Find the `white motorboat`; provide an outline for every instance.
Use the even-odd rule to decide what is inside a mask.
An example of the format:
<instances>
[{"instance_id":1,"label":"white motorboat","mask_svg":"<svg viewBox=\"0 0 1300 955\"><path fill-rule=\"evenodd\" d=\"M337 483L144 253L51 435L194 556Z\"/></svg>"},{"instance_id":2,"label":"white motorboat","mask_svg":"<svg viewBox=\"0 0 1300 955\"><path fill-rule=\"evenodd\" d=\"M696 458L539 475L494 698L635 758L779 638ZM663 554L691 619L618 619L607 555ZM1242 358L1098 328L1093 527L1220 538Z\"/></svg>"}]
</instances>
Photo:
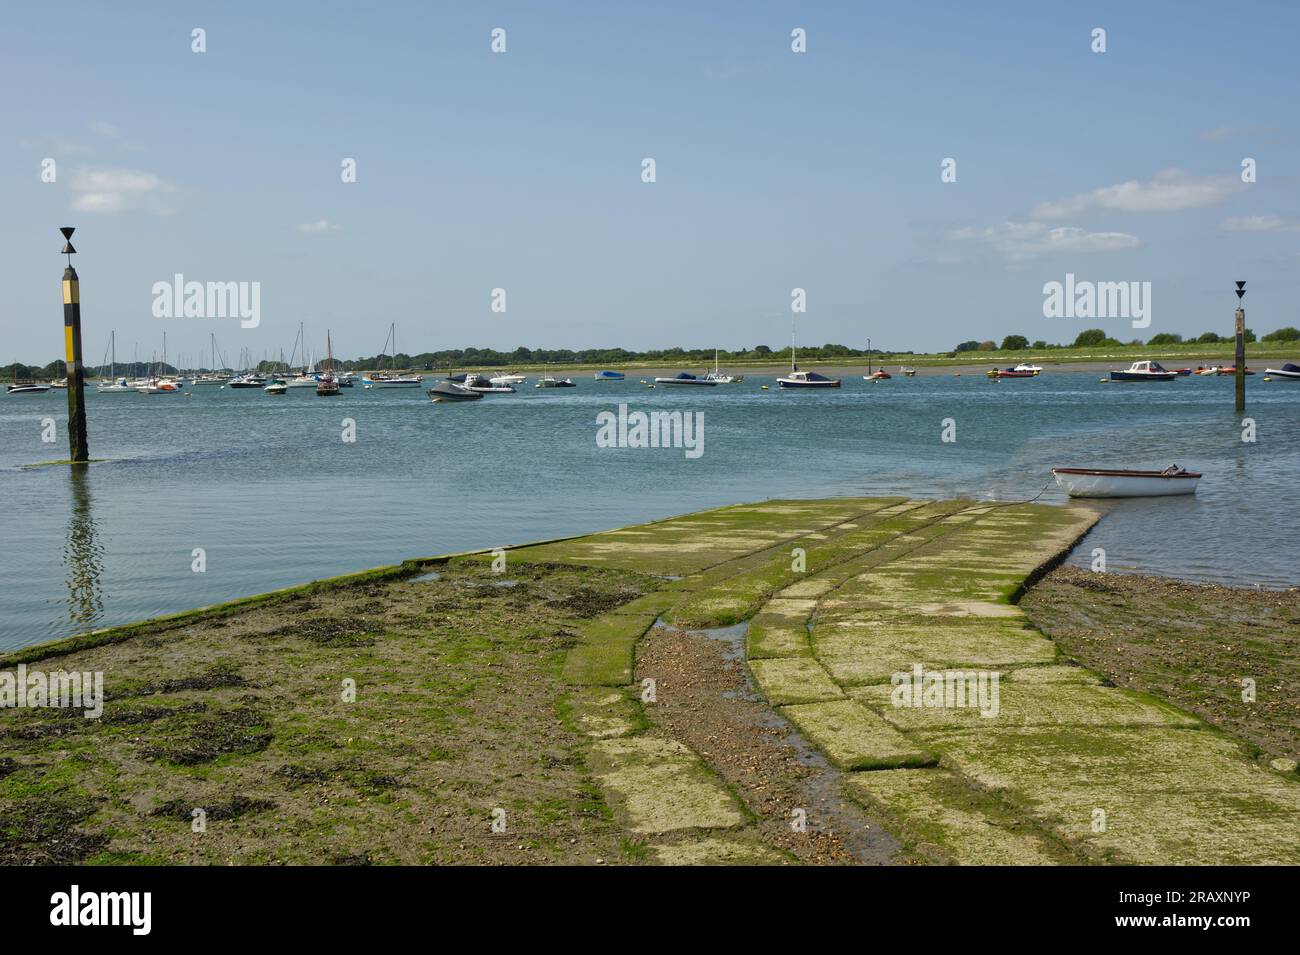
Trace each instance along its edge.
<instances>
[{"instance_id":1,"label":"white motorboat","mask_svg":"<svg viewBox=\"0 0 1300 955\"><path fill-rule=\"evenodd\" d=\"M1275 369L1269 368L1265 370L1265 375L1271 378L1282 380L1295 380L1300 381L1300 367L1293 363L1288 362L1283 365L1281 369Z\"/></svg>"},{"instance_id":2,"label":"white motorboat","mask_svg":"<svg viewBox=\"0 0 1300 955\"><path fill-rule=\"evenodd\" d=\"M261 389L267 382L263 376L253 373L245 373L231 378L226 382L226 386L232 389Z\"/></svg>"},{"instance_id":3,"label":"white motorboat","mask_svg":"<svg viewBox=\"0 0 1300 955\"><path fill-rule=\"evenodd\" d=\"M46 393L51 389L48 384L29 382L16 382L7 386L7 394L41 394Z\"/></svg>"},{"instance_id":4,"label":"white motorboat","mask_svg":"<svg viewBox=\"0 0 1300 955\"><path fill-rule=\"evenodd\" d=\"M515 385L524 383L528 380L526 376L512 373L505 373L507 374L493 376L488 379L494 385Z\"/></svg>"},{"instance_id":5,"label":"white motorboat","mask_svg":"<svg viewBox=\"0 0 1300 955\"><path fill-rule=\"evenodd\" d=\"M287 379L283 382L286 388L315 388L318 384L320 379L316 375L304 373Z\"/></svg>"},{"instance_id":6,"label":"white motorboat","mask_svg":"<svg viewBox=\"0 0 1300 955\"><path fill-rule=\"evenodd\" d=\"M1053 468L1052 473L1059 487L1071 497L1098 498L1116 498L1162 496L1193 494L1202 475L1174 465L1162 471L1074 468Z\"/></svg>"},{"instance_id":7,"label":"white motorboat","mask_svg":"<svg viewBox=\"0 0 1300 955\"><path fill-rule=\"evenodd\" d=\"M285 381L277 378L272 378L263 388L264 393L271 395L284 395L287 389L287 385Z\"/></svg>"},{"instance_id":8,"label":"white motorboat","mask_svg":"<svg viewBox=\"0 0 1300 955\"><path fill-rule=\"evenodd\" d=\"M1029 373L1037 374L1043 371L1043 367L1028 363L1019 363L1010 370L1017 372L1031 372Z\"/></svg>"},{"instance_id":9,"label":"white motorboat","mask_svg":"<svg viewBox=\"0 0 1300 955\"><path fill-rule=\"evenodd\" d=\"M560 379L550 376L545 376L539 378L534 388L569 388L576 387L575 383L569 378Z\"/></svg>"},{"instance_id":10,"label":"white motorboat","mask_svg":"<svg viewBox=\"0 0 1300 955\"><path fill-rule=\"evenodd\" d=\"M484 375L478 374L468 374L463 382L462 387L474 392L482 394L515 393L516 389L508 384L496 384Z\"/></svg>"}]
</instances>

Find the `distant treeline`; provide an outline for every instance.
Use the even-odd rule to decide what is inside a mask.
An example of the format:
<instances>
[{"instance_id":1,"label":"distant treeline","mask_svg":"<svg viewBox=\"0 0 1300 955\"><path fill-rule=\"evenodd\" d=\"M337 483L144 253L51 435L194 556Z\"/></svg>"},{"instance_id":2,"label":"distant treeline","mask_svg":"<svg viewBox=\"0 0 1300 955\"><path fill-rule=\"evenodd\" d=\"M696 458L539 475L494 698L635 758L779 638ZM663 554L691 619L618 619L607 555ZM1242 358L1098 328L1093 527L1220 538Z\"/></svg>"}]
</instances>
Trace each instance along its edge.
<instances>
[{"instance_id":1,"label":"distant treeline","mask_svg":"<svg viewBox=\"0 0 1300 955\"><path fill-rule=\"evenodd\" d=\"M1023 335L1007 335L1000 345L994 340L977 341L972 340L959 343L951 354L975 351L1017 351L1091 347L1116 347L1126 345L1138 345L1217 344L1234 342L1236 337L1209 332L1187 339L1177 333L1159 333L1147 341L1136 339L1124 342L1114 338L1101 329L1090 329L1080 332L1072 344L1055 344L1040 340L1031 342ZM1290 326L1281 328L1262 337L1264 342L1279 342L1300 341L1300 330ZM1256 335L1251 329L1245 329L1244 339L1247 343L1256 342Z\"/></svg>"}]
</instances>

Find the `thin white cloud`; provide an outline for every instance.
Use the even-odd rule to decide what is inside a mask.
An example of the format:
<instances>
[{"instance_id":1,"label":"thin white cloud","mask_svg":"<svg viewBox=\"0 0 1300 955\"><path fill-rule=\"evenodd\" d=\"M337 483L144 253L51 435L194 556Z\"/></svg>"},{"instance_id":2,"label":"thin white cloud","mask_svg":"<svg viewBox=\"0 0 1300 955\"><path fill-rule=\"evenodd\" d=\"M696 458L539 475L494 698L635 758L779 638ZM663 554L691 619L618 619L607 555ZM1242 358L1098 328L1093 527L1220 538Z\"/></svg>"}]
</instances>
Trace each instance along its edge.
<instances>
[{"instance_id":1,"label":"thin white cloud","mask_svg":"<svg viewBox=\"0 0 1300 955\"><path fill-rule=\"evenodd\" d=\"M1248 136L1263 136L1269 141L1273 141L1273 137L1278 131L1278 127L1267 125L1225 125L1202 131L1200 138L1207 142L1224 142Z\"/></svg>"},{"instance_id":2,"label":"thin white cloud","mask_svg":"<svg viewBox=\"0 0 1300 955\"><path fill-rule=\"evenodd\" d=\"M1264 232L1293 232L1300 231L1300 221L1290 221L1276 215L1268 214L1240 217L1230 217L1222 222L1220 228L1226 231L1263 233Z\"/></svg>"},{"instance_id":3,"label":"thin white cloud","mask_svg":"<svg viewBox=\"0 0 1300 955\"><path fill-rule=\"evenodd\" d=\"M105 121L95 120L88 123L88 128L96 134L107 138L116 139L120 138L121 134L117 127L112 124Z\"/></svg>"},{"instance_id":4,"label":"thin white cloud","mask_svg":"<svg viewBox=\"0 0 1300 955\"><path fill-rule=\"evenodd\" d=\"M1014 261L1021 261L1052 253L1078 253L1105 252L1137 247L1140 243L1136 236L1120 232L1091 232L1075 227L1050 227L1038 222L1006 222L985 228L967 227L950 231L945 238L951 241L972 241L984 244Z\"/></svg>"},{"instance_id":5,"label":"thin white cloud","mask_svg":"<svg viewBox=\"0 0 1300 955\"><path fill-rule=\"evenodd\" d=\"M174 187L156 174L135 169L104 167L83 167L74 171L69 186L74 194L72 208L77 211L92 213L114 213L136 209L163 214L171 211L165 199L166 194L174 191Z\"/></svg>"},{"instance_id":6,"label":"thin white cloud","mask_svg":"<svg viewBox=\"0 0 1300 955\"><path fill-rule=\"evenodd\" d=\"M1037 219L1058 218L1077 215L1094 208L1125 212L1166 212L1213 205L1246 188L1238 176L1196 177L1178 169L1166 169L1146 181L1132 180L1080 194L1054 202L1041 203L1032 209L1031 217Z\"/></svg>"},{"instance_id":7,"label":"thin white cloud","mask_svg":"<svg viewBox=\"0 0 1300 955\"><path fill-rule=\"evenodd\" d=\"M304 234L316 235L332 233L342 231L342 226L323 219L315 222L301 224L296 227L298 231Z\"/></svg>"}]
</instances>

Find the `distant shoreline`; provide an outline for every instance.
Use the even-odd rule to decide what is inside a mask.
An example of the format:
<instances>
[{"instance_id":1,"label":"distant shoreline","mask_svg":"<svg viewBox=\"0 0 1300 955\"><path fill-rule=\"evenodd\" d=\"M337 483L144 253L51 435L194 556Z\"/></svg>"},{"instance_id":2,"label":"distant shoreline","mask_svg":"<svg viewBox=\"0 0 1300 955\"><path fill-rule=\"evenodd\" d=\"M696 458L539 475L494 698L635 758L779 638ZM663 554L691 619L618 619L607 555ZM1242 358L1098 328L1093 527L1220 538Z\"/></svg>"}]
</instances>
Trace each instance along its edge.
<instances>
[{"instance_id":1,"label":"distant shoreline","mask_svg":"<svg viewBox=\"0 0 1300 955\"><path fill-rule=\"evenodd\" d=\"M1129 345L1106 348L1065 348L1040 350L910 354L882 353L871 357L870 366L894 372L901 367L915 368L920 375L927 372L964 373L1014 365L1024 362L1040 365L1047 371L1058 368L1082 371L1105 371L1111 368L1126 368L1134 361L1152 359L1173 367L1234 363L1234 346L1228 342L1212 345L1139 346ZM431 376L473 371L492 373L513 372L567 376L607 369L645 376L683 371L705 371L713 369L712 358L693 357L677 361L579 362L526 362L492 365L470 362L453 366L440 364L432 368L407 364L395 370ZM1266 365L1300 360L1300 342L1257 342L1247 345L1247 365L1261 372ZM789 356L777 354L769 360L719 358L719 367L732 374L777 375L789 368ZM800 358L795 354L799 367L850 374L868 368L867 356L849 356L833 358ZM159 371L164 375L208 373L206 369L176 369ZM364 375L378 369L350 368L341 360L336 363L339 370ZM107 375L92 376L88 368L88 380L107 380ZM44 382L52 380L42 374L33 380ZM131 375L119 369L119 375Z\"/></svg>"}]
</instances>

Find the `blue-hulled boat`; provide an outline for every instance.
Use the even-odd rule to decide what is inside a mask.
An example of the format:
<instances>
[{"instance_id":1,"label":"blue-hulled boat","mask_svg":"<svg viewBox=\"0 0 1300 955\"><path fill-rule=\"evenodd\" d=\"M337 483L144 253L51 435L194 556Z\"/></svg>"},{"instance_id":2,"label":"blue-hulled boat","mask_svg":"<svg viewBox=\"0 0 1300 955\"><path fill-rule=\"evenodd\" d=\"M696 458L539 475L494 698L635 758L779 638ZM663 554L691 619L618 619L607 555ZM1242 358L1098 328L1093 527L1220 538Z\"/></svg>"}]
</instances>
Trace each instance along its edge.
<instances>
[{"instance_id":1,"label":"blue-hulled boat","mask_svg":"<svg viewBox=\"0 0 1300 955\"><path fill-rule=\"evenodd\" d=\"M594 380L599 381L621 381L625 380L625 374L620 372L607 370L602 370L594 373Z\"/></svg>"}]
</instances>

